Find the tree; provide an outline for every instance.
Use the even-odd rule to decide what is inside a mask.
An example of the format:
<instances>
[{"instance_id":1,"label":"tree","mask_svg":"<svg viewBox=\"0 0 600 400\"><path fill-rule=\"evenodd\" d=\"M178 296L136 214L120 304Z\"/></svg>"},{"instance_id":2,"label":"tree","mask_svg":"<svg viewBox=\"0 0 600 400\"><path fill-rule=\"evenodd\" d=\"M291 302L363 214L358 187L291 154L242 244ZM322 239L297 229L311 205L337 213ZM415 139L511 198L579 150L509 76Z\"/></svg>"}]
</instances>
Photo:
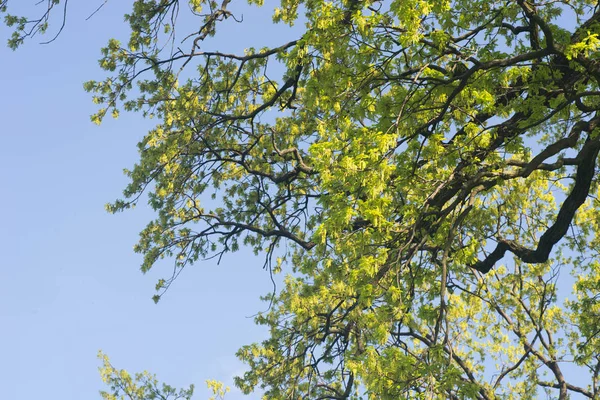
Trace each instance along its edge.
<instances>
[{"instance_id":1,"label":"tree","mask_svg":"<svg viewBox=\"0 0 600 400\"><path fill-rule=\"evenodd\" d=\"M125 370L119 370L114 367L107 356L103 353L99 352L98 357L102 362L102 367L99 368L103 382L110 388L110 392L102 391L100 393L103 400L122 400L126 399L133 400L189 400L193 397L194 387L192 384L188 389L182 389L178 390L166 384L160 384L155 376L146 371L138 373L133 376ZM212 391L213 395L209 400L223 400L229 388L223 386L223 384L215 381L210 380L206 381L208 388Z\"/></svg>"},{"instance_id":2,"label":"tree","mask_svg":"<svg viewBox=\"0 0 600 400\"><path fill-rule=\"evenodd\" d=\"M175 274L157 283L157 301L185 266L250 245L273 273L287 272L284 286L268 298L273 305L255 321L271 328L268 340L241 348L237 354L250 368L236 383L247 394L260 387L268 398L345 399L349 398L532 399L543 395L566 400L570 394L600 399L600 251L597 160L600 147L600 107L599 8L586 0L539 1L429 0L362 1L282 0L271 16L278 26L305 26L294 40L237 54L210 46L226 20L242 21L231 1L136 0L126 19L132 30L126 45L113 38L102 51L101 66L111 77L84 85L102 108L91 118L98 123L109 113L116 117L122 109L158 119L157 125L139 144L140 160L127 174L132 179L122 198L107 207L112 213L133 207L145 194L158 215L142 232L136 250L144 255L143 272L162 258L174 258ZM40 20L6 16L6 22L16 28L11 47L48 26L46 13ZM196 20L191 28L177 19Z\"/></svg>"}]
</instances>

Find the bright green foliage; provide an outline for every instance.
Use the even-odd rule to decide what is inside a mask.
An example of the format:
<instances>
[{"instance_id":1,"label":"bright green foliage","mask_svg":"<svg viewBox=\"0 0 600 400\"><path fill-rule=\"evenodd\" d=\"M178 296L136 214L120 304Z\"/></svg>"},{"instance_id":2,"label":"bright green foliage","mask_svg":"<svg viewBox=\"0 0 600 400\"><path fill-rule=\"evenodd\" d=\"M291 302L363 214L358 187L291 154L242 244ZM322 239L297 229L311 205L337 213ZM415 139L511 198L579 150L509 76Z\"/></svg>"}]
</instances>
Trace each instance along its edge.
<instances>
[{"instance_id":1,"label":"bright green foliage","mask_svg":"<svg viewBox=\"0 0 600 400\"><path fill-rule=\"evenodd\" d=\"M143 230L136 250L145 255L142 271L147 271L162 257L174 258L175 274L157 283L157 301L184 266L250 245L274 273L288 273L269 310L255 320L271 329L268 340L241 348L238 355L250 368L236 383L245 393L262 388L268 398L471 399L505 399L567 398L571 394L600 399L600 223L596 161L600 147L600 69L598 7L585 0L540 1L452 0L281 0L271 16L278 30L293 25L298 37L274 47L248 48L242 55L212 46L213 37L223 34L223 21L237 18L238 2L195 0L136 0L126 19L132 28L129 41L110 40L99 63L112 77L85 85L102 108L92 119L99 124L108 111L118 116L118 109L140 112L159 121L139 144L140 160L127 174L132 179L122 199L108 206L111 213L131 208L145 192L158 217ZM190 27L175 20L185 14L196 23ZM567 368L576 369L577 383L571 383Z\"/></svg>"},{"instance_id":2,"label":"bright green foliage","mask_svg":"<svg viewBox=\"0 0 600 400\"><path fill-rule=\"evenodd\" d=\"M22 44L26 38L33 37L38 34L43 34L47 31L51 14L54 8L60 5L61 0L49 0L37 2L38 5L43 4L44 9L42 15L35 18L31 18L15 15L8 13L8 0L0 0L0 14L5 13L4 22L7 26L13 28L13 33L8 41L8 47L14 50ZM63 0L63 18L62 25L55 36L44 43L46 44L52 42L62 30L64 26L66 13L66 6L69 0Z\"/></svg>"},{"instance_id":3,"label":"bright green foliage","mask_svg":"<svg viewBox=\"0 0 600 400\"><path fill-rule=\"evenodd\" d=\"M213 392L213 396L210 397L209 400L222 400L224 399L226 394L230 391L230 388L225 386L224 385L223 383L213 380L207 380L206 383L209 389Z\"/></svg>"},{"instance_id":4,"label":"bright green foliage","mask_svg":"<svg viewBox=\"0 0 600 400\"><path fill-rule=\"evenodd\" d=\"M178 390L164 383L160 384L154 375L147 372L137 373L133 376L125 370L118 370L111 364L109 358L100 351L97 356L102 362L103 366L99 368L103 382L110 388L110 392L100 391L103 400L177 400L179 399L188 400L192 398L194 391L194 385L190 385L189 389L182 389ZM213 394L208 400L224 400L226 395L231 389L225 386L221 382L213 380L207 380L206 383L208 388Z\"/></svg>"},{"instance_id":5,"label":"bright green foliage","mask_svg":"<svg viewBox=\"0 0 600 400\"><path fill-rule=\"evenodd\" d=\"M159 384L155 376L145 371L134 375L133 376L125 370L119 370L113 367L106 355L99 351L98 357L102 362L103 366L99 368L103 382L110 388L108 392L104 390L100 392L102 399L107 400L173 400L182 399L187 400L191 399L194 391L194 386L192 385L187 389L178 390L166 384ZM218 395L220 389L217 383L211 382L207 382L209 388L216 388L213 392ZM213 399L222 398L222 396L213 398Z\"/></svg>"}]
</instances>

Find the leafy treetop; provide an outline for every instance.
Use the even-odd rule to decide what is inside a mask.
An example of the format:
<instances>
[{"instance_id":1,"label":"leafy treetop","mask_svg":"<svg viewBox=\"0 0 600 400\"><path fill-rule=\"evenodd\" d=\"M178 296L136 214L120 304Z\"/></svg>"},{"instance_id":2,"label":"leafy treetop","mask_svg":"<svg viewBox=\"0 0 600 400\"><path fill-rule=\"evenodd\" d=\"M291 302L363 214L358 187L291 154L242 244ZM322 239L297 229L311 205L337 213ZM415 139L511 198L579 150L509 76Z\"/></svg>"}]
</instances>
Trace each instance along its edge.
<instances>
[{"instance_id":1,"label":"leafy treetop","mask_svg":"<svg viewBox=\"0 0 600 400\"><path fill-rule=\"evenodd\" d=\"M157 300L186 265L248 246L263 256L272 272L289 271L269 310L255 320L271 329L268 340L241 348L238 355L250 368L236 383L247 394L260 386L269 398L345 399L349 398L534 399L545 393L565 400L572 392L590 399L600 399L600 249L596 162L599 150L600 12L595 2L583 0L542 1L524 0L282 0L271 14L274 24L296 26L297 38L271 47L250 48L241 54L211 47L214 38L226 33L225 20L242 20L231 0L136 0L125 18L132 31L125 43L113 38L103 50L100 65L111 77L84 85L102 108L91 118L98 123L109 113L116 117L122 108L159 120L139 143L140 161L127 173L131 180L121 199L107 207L112 213L133 207L145 192L158 215L142 232L136 250L144 255L142 270L147 271L162 257L174 258L175 273L157 284ZM47 27L8 15L5 22L17 27L10 46ZM565 363L572 364L585 384L579 386L567 378ZM575 277L572 294L564 283L569 273Z\"/></svg>"}]
</instances>

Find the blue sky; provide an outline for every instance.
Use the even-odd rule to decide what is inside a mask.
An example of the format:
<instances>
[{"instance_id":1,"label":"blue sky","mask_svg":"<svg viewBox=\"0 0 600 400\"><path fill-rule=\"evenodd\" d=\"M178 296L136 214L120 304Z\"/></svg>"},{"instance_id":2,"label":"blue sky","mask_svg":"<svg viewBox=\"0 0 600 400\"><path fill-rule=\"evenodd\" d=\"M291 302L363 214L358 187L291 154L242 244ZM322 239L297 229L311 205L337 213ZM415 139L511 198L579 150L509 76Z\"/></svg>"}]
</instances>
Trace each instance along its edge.
<instances>
[{"instance_id":1,"label":"blue sky","mask_svg":"<svg viewBox=\"0 0 600 400\"><path fill-rule=\"evenodd\" d=\"M121 171L137 160L136 144L153 123L138 115L124 114L116 121L108 119L99 128L88 120L95 107L81 86L84 81L103 77L97 63L100 49L110 37L127 37L122 17L132 2L110 2L90 21L84 19L98 6L99 2L71 2L66 29L52 45L39 45L37 37L15 52L0 46L0 138L0 169L2 224L0 230L0 360L0 383L3 399L62 399L99 398L98 391L103 387L98 372L97 350L102 349L116 366L134 372L146 369L158 375L159 380L181 387L195 382L199 399L207 397L203 381L212 377L232 385L232 376L244 369L233 354L240 346L263 338L267 334L248 317L267 307L257 298L273 289L267 272L262 269L262 260L245 250L225 257L219 267L213 259L186 270L158 306L151 301L156 280L170 272L168 262L145 276L140 273L141 256L132 252L138 233L153 215L145 206L123 214L108 215L103 205L117 198L128 181ZM283 39L264 28L268 25L246 9L243 27L253 34L241 34L240 26L221 36L222 44L233 50ZM0 40L5 44L9 31L0 27ZM37 0L20 3L30 11ZM227 399L240 398L234 392Z\"/></svg>"}]
</instances>

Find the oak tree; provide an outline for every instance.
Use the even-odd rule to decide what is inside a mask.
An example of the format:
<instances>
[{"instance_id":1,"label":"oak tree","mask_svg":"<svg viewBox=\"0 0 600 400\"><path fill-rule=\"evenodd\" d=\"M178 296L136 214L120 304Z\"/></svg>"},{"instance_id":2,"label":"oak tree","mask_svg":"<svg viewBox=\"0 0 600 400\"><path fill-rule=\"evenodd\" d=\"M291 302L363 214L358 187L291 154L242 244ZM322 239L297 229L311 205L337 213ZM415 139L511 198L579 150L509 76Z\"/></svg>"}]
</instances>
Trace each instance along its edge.
<instances>
[{"instance_id":1,"label":"oak tree","mask_svg":"<svg viewBox=\"0 0 600 400\"><path fill-rule=\"evenodd\" d=\"M247 1L271 15L275 30L293 26L297 36L274 46L249 48L240 54L211 44L244 20L231 0L135 0L125 18L130 27L130 38L112 39L103 50L100 64L110 77L84 85L101 107L92 119L96 122L127 109L158 121L139 143L139 162L127 172L131 180L122 198L107 207L112 213L132 208L145 194L157 217L142 231L136 250L144 255L143 272L165 257L173 259L175 272L157 283L157 301L187 265L250 246L274 274L286 273L284 283L271 298L272 306L255 320L271 330L267 340L240 348L238 355L250 369L235 382L246 394L260 388L268 398L348 399L352 398L531 399L542 396L600 398L600 225L597 162L600 145L600 11L596 2L585 0L280 0L273 11L260 0ZM5 21L16 30L9 44L15 48L27 37L46 30L50 12L38 18L7 15ZM67 4L50 0L47 9Z\"/></svg>"}]
</instances>

